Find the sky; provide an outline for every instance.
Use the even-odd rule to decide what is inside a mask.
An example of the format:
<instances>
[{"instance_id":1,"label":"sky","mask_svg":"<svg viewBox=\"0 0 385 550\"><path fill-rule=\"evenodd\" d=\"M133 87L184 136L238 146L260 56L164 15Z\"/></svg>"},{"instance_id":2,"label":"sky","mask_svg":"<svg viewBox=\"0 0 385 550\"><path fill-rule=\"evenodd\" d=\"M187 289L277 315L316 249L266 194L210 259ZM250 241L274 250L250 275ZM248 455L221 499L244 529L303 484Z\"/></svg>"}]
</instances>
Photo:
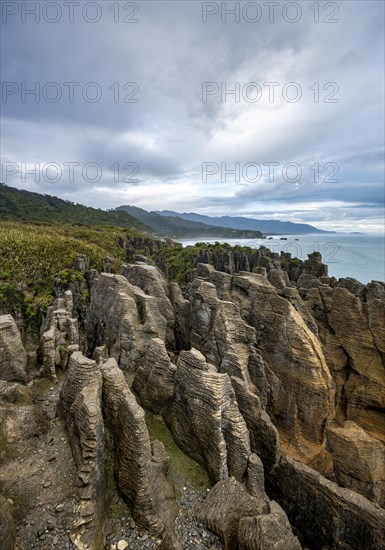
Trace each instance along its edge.
<instances>
[{"instance_id":1,"label":"sky","mask_svg":"<svg viewBox=\"0 0 385 550\"><path fill-rule=\"evenodd\" d=\"M1 181L11 186L58 196L74 202L105 209L128 203L151 211L164 209L213 215L243 215L248 217L310 223L324 230L378 232L384 230L384 1L219 2L177 1L17 2L4 0L1 5Z\"/></svg>"}]
</instances>

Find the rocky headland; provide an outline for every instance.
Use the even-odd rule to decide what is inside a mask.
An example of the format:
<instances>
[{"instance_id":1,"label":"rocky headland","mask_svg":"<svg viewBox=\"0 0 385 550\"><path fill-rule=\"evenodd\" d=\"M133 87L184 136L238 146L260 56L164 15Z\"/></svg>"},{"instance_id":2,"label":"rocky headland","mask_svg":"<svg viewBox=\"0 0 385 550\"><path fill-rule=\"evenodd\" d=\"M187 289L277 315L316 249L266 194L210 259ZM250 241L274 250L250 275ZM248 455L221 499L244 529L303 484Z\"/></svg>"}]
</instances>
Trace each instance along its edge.
<instances>
[{"instance_id":1,"label":"rocky headland","mask_svg":"<svg viewBox=\"0 0 385 550\"><path fill-rule=\"evenodd\" d=\"M149 252L143 240L140 247L122 242L127 262L114 274L107 259L103 273L91 268L87 256L78 256L72 268L81 275L55 288L55 302L46 311L39 333L32 338L24 329L23 319L3 310L0 319L0 544L1 550L63 548L84 550L160 548L166 550L192 549L261 550L383 550L385 546L385 283L376 280L364 285L355 280L330 278L319 254L313 252L305 262L269 252L214 247L197 249L189 258L187 278L182 286L169 278L175 266L160 248Z\"/></svg>"}]
</instances>

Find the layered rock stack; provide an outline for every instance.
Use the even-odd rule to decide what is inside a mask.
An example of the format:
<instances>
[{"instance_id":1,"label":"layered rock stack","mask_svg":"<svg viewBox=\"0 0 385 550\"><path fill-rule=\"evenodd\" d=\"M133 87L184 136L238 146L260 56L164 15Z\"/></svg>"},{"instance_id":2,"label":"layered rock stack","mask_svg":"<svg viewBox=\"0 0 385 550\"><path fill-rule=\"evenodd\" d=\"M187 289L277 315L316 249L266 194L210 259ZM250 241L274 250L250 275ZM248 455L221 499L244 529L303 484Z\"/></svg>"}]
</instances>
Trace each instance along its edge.
<instances>
[{"instance_id":1,"label":"layered rock stack","mask_svg":"<svg viewBox=\"0 0 385 550\"><path fill-rule=\"evenodd\" d=\"M56 380L56 367L60 367L63 371L67 366L71 351L79 350L79 335L78 320L73 315L73 297L71 291L65 291L65 298L60 298L56 299L54 305L49 307L47 311L47 315L41 330L42 365L39 374L53 380Z\"/></svg>"},{"instance_id":2,"label":"layered rock stack","mask_svg":"<svg viewBox=\"0 0 385 550\"><path fill-rule=\"evenodd\" d=\"M79 518L75 525L72 541L77 548L103 549L105 536L104 527L106 516L106 438L105 431L106 427L113 439L114 472L118 490L129 507L135 521L144 529L163 538L163 547L179 549L175 531L176 512L172 517L166 515L168 523L163 522L162 505L170 491L162 469L158 467L159 459L159 450L153 458L150 439L145 422L143 409L139 406L115 360L111 358L101 365L77 352L71 354L67 378L61 390L60 413L66 423L81 486L80 491L81 500L78 509Z\"/></svg>"},{"instance_id":3,"label":"layered rock stack","mask_svg":"<svg viewBox=\"0 0 385 550\"><path fill-rule=\"evenodd\" d=\"M70 292L55 302L42 328L42 375L53 379L59 366L66 377L60 395L59 411L67 430L76 464L81 498L71 539L77 548L102 549L105 543L106 448L111 453L116 486L138 525L160 539L163 549L181 548L175 530L177 511L173 490L166 478L168 458L160 441L150 441L143 410L162 416L179 448L206 469L214 486L204 501L194 509L195 517L220 537L226 550L299 550L302 545L312 549L381 550L385 545L385 284L377 281L364 286L354 279L330 279L319 255L314 254L298 268L287 257L260 252L256 254L202 253L205 264L197 263L186 289L168 281L153 264L140 257L136 263L123 266L121 275L95 272L89 276L90 304L83 325L87 346L83 346ZM0 318L0 378L11 395L9 384L26 384L26 355L16 326L10 315ZM8 514L3 531L12 540L12 527Z\"/></svg>"}]
</instances>

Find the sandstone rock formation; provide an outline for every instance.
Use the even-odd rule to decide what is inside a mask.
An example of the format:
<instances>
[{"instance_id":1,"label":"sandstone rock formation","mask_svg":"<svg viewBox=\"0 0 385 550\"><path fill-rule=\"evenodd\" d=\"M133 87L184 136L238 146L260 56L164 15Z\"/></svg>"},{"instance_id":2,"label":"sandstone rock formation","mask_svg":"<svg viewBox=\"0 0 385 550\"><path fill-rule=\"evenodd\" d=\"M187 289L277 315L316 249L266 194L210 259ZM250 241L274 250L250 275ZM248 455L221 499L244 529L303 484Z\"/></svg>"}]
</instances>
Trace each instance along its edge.
<instances>
[{"instance_id":1,"label":"sandstone rock formation","mask_svg":"<svg viewBox=\"0 0 385 550\"><path fill-rule=\"evenodd\" d=\"M331 377L319 341L290 302L280 296L266 278L257 274L243 273L233 276L217 275L206 269L205 277L210 278L211 286L198 280L193 282L193 289L206 288L203 300L200 290L200 303L195 308L197 321L194 326L194 302L192 317L193 326L202 334L201 341L195 339L196 345L201 344L205 351L205 341L211 336L210 351L217 349L219 354L225 355L231 348L228 341L235 349L233 364L242 363L247 366L237 371L233 368L231 374L248 381L245 372L255 385L254 391L267 400L267 411L280 432L282 442L293 455L311 463L324 451L324 427L326 420L334 415L334 396ZM223 300L219 308L217 297ZM213 310L220 313L211 314ZM217 363L222 361L215 357Z\"/></svg>"},{"instance_id":2,"label":"sandstone rock formation","mask_svg":"<svg viewBox=\"0 0 385 550\"><path fill-rule=\"evenodd\" d=\"M285 512L275 501L270 501L270 514L249 516L242 518L239 523L238 532L238 547L246 550L301 550L302 546L292 532L291 526Z\"/></svg>"},{"instance_id":3,"label":"sandstone rock formation","mask_svg":"<svg viewBox=\"0 0 385 550\"><path fill-rule=\"evenodd\" d=\"M354 550L381 550L385 545L385 510L377 506L362 496L350 490L338 487L338 485L326 479L316 471L286 456L281 458L271 474L270 485L270 493L275 496L299 530L303 529L308 545L317 549L326 546L332 549L347 548Z\"/></svg>"},{"instance_id":4,"label":"sandstone rock formation","mask_svg":"<svg viewBox=\"0 0 385 550\"><path fill-rule=\"evenodd\" d=\"M151 533L156 534L161 533L164 527L156 514L151 475L151 444L144 418L144 411L137 403L125 380L123 373L119 368L115 359L110 359L102 366L103 384L103 396L104 412L107 426L114 438L115 456L115 474L119 490L130 507L135 521Z\"/></svg>"},{"instance_id":5,"label":"sandstone rock formation","mask_svg":"<svg viewBox=\"0 0 385 550\"><path fill-rule=\"evenodd\" d=\"M353 422L347 421L341 427L335 426L330 426L327 432L328 448L332 455L335 477L338 483L343 486L354 490L385 507L385 446L378 440L374 438Z\"/></svg>"},{"instance_id":6,"label":"sandstone rock formation","mask_svg":"<svg viewBox=\"0 0 385 550\"><path fill-rule=\"evenodd\" d=\"M13 520L11 513L11 507L5 498L0 494L0 547L4 550L14 550L16 546L16 532Z\"/></svg>"},{"instance_id":7,"label":"sandstone rock formation","mask_svg":"<svg viewBox=\"0 0 385 550\"><path fill-rule=\"evenodd\" d=\"M87 316L86 324L88 347L88 352L91 356L96 346L107 345L108 355L116 359L120 367L134 373L140 365L149 341L155 338L159 338L165 343L167 328L167 320L163 315L155 297L146 295L144 291L128 282L125 276L101 273L94 282L91 289L91 302Z\"/></svg>"},{"instance_id":8,"label":"sandstone rock formation","mask_svg":"<svg viewBox=\"0 0 385 550\"><path fill-rule=\"evenodd\" d=\"M20 332L12 316L10 315L0 315L0 379L8 381L26 383L26 373L25 371L27 360L26 352L23 345Z\"/></svg>"},{"instance_id":9,"label":"sandstone rock formation","mask_svg":"<svg viewBox=\"0 0 385 550\"><path fill-rule=\"evenodd\" d=\"M67 378L64 383L61 392L59 406L60 413L66 423L72 451L77 467L77 474L81 483L80 492L81 499L78 508L78 519L75 525L75 531L72 535L72 541L78 549L89 548L104 549L105 495L105 474L104 470L105 452L105 436L101 405L102 387L102 375L95 362L85 357L79 352L74 352L70 358Z\"/></svg>"},{"instance_id":10,"label":"sandstone rock formation","mask_svg":"<svg viewBox=\"0 0 385 550\"><path fill-rule=\"evenodd\" d=\"M42 350L42 366L40 370L40 375L56 380L56 366L66 369L69 358L69 353L68 346L79 346L79 335L78 320L73 317L73 299L71 291L67 291L64 298L60 298L56 299L54 305L48 308L46 317L42 329L41 344Z\"/></svg>"},{"instance_id":11,"label":"sandstone rock formation","mask_svg":"<svg viewBox=\"0 0 385 550\"><path fill-rule=\"evenodd\" d=\"M114 467L115 477L119 491L127 503L136 522L143 528L152 534L162 535L162 549L178 550L179 546L175 531L175 521L177 513L174 495L165 478L167 456L158 443L155 447L153 456L143 410L138 404L127 383L123 373L113 358L108 359L103 365L98 365L92 360L75 351L71 355L67 378L62 387L59 407L61 415L66 423L80 483L80 503L78 509L78 518L72 538L74 544L78 549L91 548L96 550L104 548L104 524L106 516L105 425L113 439ZM165 505L169 506L168 512L161 512Z\"/></svg>"},{"instance_id":12,"label":"sandstone rock formation","mask_svg":"<svg viewBox=\"0 0 385 550\"><path fill-rule=\"evenodd\" d=\"M158 338L150 340L144 354L143 361L143 366L138 367L135 376L133 384L133 388L139 397L143 407L157 414L168 409L173 398L174 391L176 367L171 361L165 347L163 341Z\"/></svg>"},{"instance_id":13,"label":"sandstone rock formation","mask_svg":"<svg viewBox=\"0 0 385 550\"><path fill-rule=\"evenodd\" d=\"M357 282L340 279L336 286L321 285L309 288L299 288L300 294L316 320L326 359L336 384L337 417L342 421L351 419L375 437L385 442L385 319L385 284L374 283L364 286Z\"/></svg>"},{"instance_id":14,"label":"sandstone rock formation","mask_svg":"<svg viewBox=\"0 0 385 550\"><path fill-rule=\"evenodd\" d=\"M106 510L106 448L111 455L116 485L138 526L159 537L161 549L180 550L175 525L178 512L174 491L167 478L169 459L161 441L150 441L143 408L163 417L178 447L205 468L215 486L195 511L200 521L220 536L226 549L295 550L302 548L290 525L306 547L313 549L378 550L385 548L385 478L385 284L375 281L365 286L355 280L330 278L317 252L302 264L292 260L289 254L274 254L269 252L213 249L198 251L188 285L183 289L167 280L151 261L130 251L130 259L137 263L123 266L121 275L91 271L86 256L75 259L91 295L89 308L78 304L78 292L62 292L48 311L41 333L40 374L54 379L57 366L65 372L58 410L66 426L76 464L80 499L71 539L78 549L104 549ZM26 387L26 356L19 331L12 317L0 316L0 412L7 411L0 424L0 443L4 447L15 425L19 431L32 410L31 399L39 399L36 386ZM111 263L106 258L105 268L110 271Z\"/></svg>"},{"instance_id":15,"label":"sandstone rock formation","mask_svg":"<svg viewBox=\"0 0 385 550\"><path fill-rule=\"evenodd\" d=\"M213 365L208 364L203 355L195 349L189 351L182 351L177 362L177 369L175 377L175 390L172 408L166 419L175 440L183 451L205 467L214 482L225 479L230 475L241 481L247 472L248 457L251 454L249 436L246 424L239 411L230 379L226 374L218 373Z\"/></svg>"},{"instance_id":16,"label":"sandstone rock formation","mask_svg":"<svg viewBox=\"0 0 385 550\"><path fill-rule=\"evenodd\" d=\"M262 498L249 495L245 490L241 483L231 476L229 479L217 483L210 492L205 500L195 508L196 517L211 529L214 532L219 535L224 545L224 550L230 550L238 547L238 529L241 518L270 513L268 501Z\"/></svg>"},{"instance_id":17,"label":"sandstone rock formation","mask_svg":"<svg viewBox=\"0 0 385 550\"><path fill-rule=\"evenodd\" d=\"M204 502L197 506L195 512L200 520L221 537L225 550L239 549L256 550L301 550L301 546L298 540L293 534L290 524L285 513L277 503L257 495L253 496L247 493L242 485L233 478L219 482L213 488Z\"/></svg>"},{"instance_id":18,"label":"sandstone rock formation","mask_svg":"<svg viewBox=\"0 0 385 550\"><path fill-rule=\"evenodd\" d=\"M165 343L167 347L175 347L174 318L174 312L170 297L169 284L162 273L153 266L142 263L136 263L123 266L121 273L131 284L141 289L148 296L155 297L159 310L166 321L166 326Z\"/></svg>"}]
</instances>

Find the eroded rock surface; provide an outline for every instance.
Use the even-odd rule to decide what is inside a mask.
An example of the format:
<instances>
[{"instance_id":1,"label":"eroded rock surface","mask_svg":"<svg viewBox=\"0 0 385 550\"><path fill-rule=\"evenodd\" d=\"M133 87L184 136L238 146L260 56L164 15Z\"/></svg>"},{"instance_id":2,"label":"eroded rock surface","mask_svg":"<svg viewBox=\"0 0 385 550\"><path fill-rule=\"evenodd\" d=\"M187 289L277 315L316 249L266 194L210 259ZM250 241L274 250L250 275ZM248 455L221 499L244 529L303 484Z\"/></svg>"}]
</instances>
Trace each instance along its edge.
<instances>
[{"instance_id":1,"label":"eroded rock surface","mask_svg":"<svg viewBox=\"0 0 385 550\"><path fill-rule=\"evenodd\" d=\"M54 305L48 308L46 317L42 329L41 343L42 361L42 366L40 370L40 375L56 380L56 367L63 369L67 368L70 352L69 347L73 350L79 350L79 347L75 348L72 346L79 346L79 330L77 318L73 317L73 299L71 291L67 291L64 298L60 298L56 299Z\"/></svg>"},{"instance_id":2,"label":"eroded rock surface","mask_svg":"<svg viewBox=\"0 0 385 550\"><path fill-rule=\"evenodd\" d=\"M8 381L26 383L26 372L27 356L21 338L20 332L12 316L10 315L0 315L0 379Z\"/></svg>"},{"instance_id":3,"label":"eroded rock surface","mask_svg":"<svg viewBox=\"0 0 385 550\"><path fill-rule=\"evenodd\" d=\"M238 547L247 550L301 550L302 547L297 537L293 534L291 526L285 512L275 501L270 501L270 513L262 515L256 515L242 518L239 523L238 532Z\"/></svg>"},{"instance_id":4,"label":"eroded rock surface","mask_svg":"<svg viewBox=\"0 0 385 550\"><path fill-rule=\"evenodd\" d=\"M346 548L357 550L381 550L385 545L385 510L377 506L362 496L350 490L342 488L330 481L314 470L288 457L282 457L271 475L270 484L272 492L299 529L303 528L310 546L321 550L325 545L333 549Z\"/></svg>"},{"instance_id":5,"label":"eroded rock surface","mask_svg":"<svg viewBox=\"0 0 385 550\"><path fill-rule=\"evenodd\" d=\"M385 446L378 440L374 438L353 422L347 421L341 427L335 426L330 426L327 432L328 447L332 455L335 477L339 484L354 490L385 507Z\"/></svg>"},{"instance_id":6,"label":"eroded rock surface","mask_svg":"<svg viewBox=\"0 0 385 550\"><path fill-rule=\"evenodd\" d=\"M312 313L318 325L320 339L322 343L326 359L336 384L337 394L337 415L341 421L352 420L375 437L385 442L385 309L384 284L374 282L365 286L348 279L340 279L337 286L322 285L305 289L299 289L305 303Z\"/></svg>"},{"instance_id":7,"label":"eroded rock surface","mask_svg":"<svg viewBox=\"0 0 385 550\"><path fill-rule=\"evenodd\" d=\"M85 357L79 352L74 352L70 358L67 378L61 390L59 406L60 413L66 424L73 455L77 466L77 473L80 483L80 493L81 499L77 511L79 517L75 524L75 528L71 538L76 547L82 550L89 547L98 550L104 548L105 494L106 483L104 466L105 458L105 434L102 413L102 374L94 361Z\"/></svg>"},{"instance_id":8,"label":"eroded rock surface","mask_svg":"<svg viewBox=\"0 0 385 550\"><path fill-rule=\"evenodd\" d=\"M4 497L0 494L0 547L4 550L14 550L16 543L16 532L11 512L11 506Z\"/></svg>"},{"instance_id":9,"label":"eroded rock surface","mask_svg":"<svg viewBox=\"0 0 385 550\"><path fill-rule=\"evenodd\" d=\"M63 294L48 311L41 335L42 375L55 378L58 366L66 377L60 396L59 411L65 422L75 460L80 498L70 539L78 549L103 549L106 542L106 448L111 453L116 485L138 526L156 537L162 549L180 549L174 525L178 511L174 491L167 479L169 459L160 441L150 441L142 407L164 418L178 446L207 470L214 485L205 502L196 508L198 519L220 536L226 549L297 550L301 547L289 524L310 549L382 550L385 546L385 464L384 460L385 424L385 285L379 281L364 285L355 280L330 278L318 254L299 264L285 254L203 251L194 260L196 267L185 290L167 280L151 261L133 254L134 264L124 266L121 275L90 272L86 257L77 259L91 293L91 304L80 312L70 291ZM31 390L25 384L25 352L15 323L9 315L0 317L0 397L5 415L0 424L0 442L8 442L14 425L20 431L31 410ZM198 262L212 261L221 271ZM105 268L109 271L112 263L106 260Z\"/></svg>"},{"instance_id":10,"label":"eroded rock surface","mask_svg":"<svg viewBox=\"0 0 385 550\"><path fill-rule=\"evenodd\" d=\"M128 282L125 276L102 273L97 278L92 286L91 295L91 302L87 317L86 324L89 354L92 354L96 346L106 345L109 356L116 359L120 367L134 373L141 363L148 344L153 338L160 338L164 343L166 338L167 322L155 297L147 295L144 291Z\"/></svg>"},{"instance_id":11,"label":"eroded rock surface","mask_svg":"<svg viewBox=\"0 0 385 550\"><path fill-rule=\"evenodd\" d=\"M241 481L246 474L248 457L251 453L249 435L245 421L239 411L231 381L227 374L218 373L215 367L207 362L202 354L193 348L191 351L182 351L177 362L177 369L175 377L175 391L172 408L166 419L175 440L182 450L206 468L211 478L214 482L225 479L230 475Z\"/></svg>"},{"instance_id":12,"label":"eroded rock surface","mask_svg":"<svg viewBox=\"0 0 385 550\"><path fill-rule=\"evenodd\" d=\"M114 438L115 456L115 474L119 490L129 505L135 521L152 533L157 534L162 532L164 528L155 508L151 475L151 447L150 440L144 417L144 411L137 403L125 380L123 373L119 368L115 359L110 359L102 366L103 384L103 397L104 411L107 425Z\"/></svg>"},{"instance_id":13,"label":"eroded rock surface","mask_svg":"<svg viewBox=\"0 0 385 550\"><path fill-rule=\"evenodd\" d=\"M260 396L267 395L267 411L279 431L283 442L292 454L310 463L318 458L324 451L324 432L325 422L334 416L334 395L331 376L319 341L290 302L277 294L276 290L265 277L257 274L243 273L229 277L219 277L208 270L204 275L211 281L211 303L217 297L222 300L221 307L214 310L222 312L227 310L233 312L224 317L224 327L234 325L233 336L230 328L228 337L224 340L222 335L227 334L225 329L220 332L221 322L220 314L213 318L213 307L207 298L198 309L198 321L203 327L200 333L205 333L207 338L213 335L215 345L210 345L210 350L218 348L217 354L225 355L228 349L231 354L231 347L228 342L230 337L236 345L233 363L242 361L247 367L233 374L244 379L247 372ZM247 325L255 330L249 332L247 345L244 336ZM205 287L204 283L194 283L199 285ZM256 346L262 358L257 355ZM238 316L238 324L233 321ZM209 325L214 322L214 329ZM233 302L226 302L230 298Z\"/></svg>"},{"instance_id":14,"label":"eroded rock surface","mask_svg":"<svg viewBox=\"0 0 385 550\"><path fill-rule=\"evenodd\" d=\"M262 498L249 495L240 482L233 477L226 480L218 482L209 493L205 501L196 507L195 512L199 520L220 537L224 545L225 550L231 550L238 547L238 532L239 524L242 518L264 514L268 514L270 510L268 501Z\"/></svg>"}]
</instances>

